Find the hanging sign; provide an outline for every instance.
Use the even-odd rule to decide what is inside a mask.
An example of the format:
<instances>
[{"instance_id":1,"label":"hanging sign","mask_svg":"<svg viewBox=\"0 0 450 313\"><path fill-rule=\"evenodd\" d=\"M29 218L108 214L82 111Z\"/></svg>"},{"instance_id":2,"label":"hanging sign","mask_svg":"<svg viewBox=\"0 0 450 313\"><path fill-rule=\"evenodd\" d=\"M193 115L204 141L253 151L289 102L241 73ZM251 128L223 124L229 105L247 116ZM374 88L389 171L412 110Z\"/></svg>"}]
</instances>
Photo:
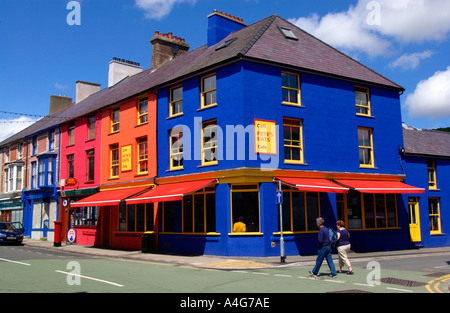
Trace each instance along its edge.
<instances>
[{"instance_id":1,"label":"hanging sign","mask_svg":"<svg viewBox=\"0 0 450 313\"><path fill-rule=\"evenodd\" d=\"M272 121L263 120L259 120L255 119L254 121L255 127L255 152L261 154L277 154L277 145L276 141L277 136L276 131L276 122Z\"/></svg>"}]
</instances>

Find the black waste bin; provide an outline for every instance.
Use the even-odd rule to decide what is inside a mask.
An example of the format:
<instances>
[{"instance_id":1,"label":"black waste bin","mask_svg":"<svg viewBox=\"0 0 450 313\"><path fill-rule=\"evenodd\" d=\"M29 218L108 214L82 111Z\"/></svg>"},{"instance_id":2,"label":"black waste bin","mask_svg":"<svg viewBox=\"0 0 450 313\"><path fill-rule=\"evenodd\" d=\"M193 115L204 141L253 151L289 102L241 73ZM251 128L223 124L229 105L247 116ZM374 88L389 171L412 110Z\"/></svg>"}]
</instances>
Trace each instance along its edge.
<instances>
[{"instance_id":1,"label":"black waste bin","mask_svg":"<svg viewBox=\"0 0 450 313\"><path fill-rule=\"evenodd\" d=\"M142 236L141 243L141 251L144 253L155 251L155 235L153 231L149 232L145 232Z\"/></svg>"}]
</instances>

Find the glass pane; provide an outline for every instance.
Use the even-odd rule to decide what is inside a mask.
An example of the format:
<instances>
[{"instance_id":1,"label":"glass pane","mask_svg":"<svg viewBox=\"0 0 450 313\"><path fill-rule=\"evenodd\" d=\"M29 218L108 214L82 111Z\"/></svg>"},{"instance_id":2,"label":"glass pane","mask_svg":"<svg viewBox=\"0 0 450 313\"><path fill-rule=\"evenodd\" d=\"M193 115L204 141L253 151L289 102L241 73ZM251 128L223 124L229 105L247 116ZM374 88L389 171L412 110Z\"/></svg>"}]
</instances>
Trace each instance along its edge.
<instances>
[{"instance_id":1,"label":"glass pane","mask_svg":"<svg viewBox=\"0 0 450 313\"><path fill-rule=\"evenodd\" d=\"M178 87L180 88L176 88L172 90L172 96L171 100L174 101L181 99L182 99L183 95L183 87Z\"/></svg>"},{"instance_id":2,"label":"glass pane","mask_svg":"<svg viewBox=\"0 0 450 313\"><path fill-rule=\"evenodd\" d=\"M208 91L214 89L216 89L216 76L214 75L212 76L210 76L203 79L203 91Z\"/></svg>"},{"instance_id":3,"label":"glass pane","mask_svg":"<svg viewBox=\"0 0 450 313\"><path fill-rule=\"evenodd\" d=\"M163 227L164 227L163 231L166 232L173 232L174 230L174 210L175 202L165 202L164 204L163 202L164 212L164 222Z\"/></svg>"},{"instance_id":4,"label":"glass pane","mask_svg":"<svg viewBox=\"0 0 450 313\"><path fill-rule=\"evenodd\" d=\"M396 204L395 197L397 197L393 194L387 194L386 197L387 217L388 223L388 227L395 227L397 226L396 215Z\"/></svg>"},{"instance_id":5,"label":"glass pane","mask_svg":"<svg viewBox=\"0 0 450 313\"><path fill-rule=\"evenodd\" d=\"M141 232L145 231L145 204L137 204L136 208L137 212L136 211L137 217L136 231Z\"/></svg>"},{"instance_id":6,"label":"glass pane","mask_svg":"<svg viewBox=\"0 0 450 313\"><path fill-rule=\"evenodd\" d=\"M154 204L152 203L150 203L146 205L146 231L154 231L154 225L153 221L154 217Z\"/></svg>"},{"instance_id":7,"label":"glass pane","mask_svg":"<svg viewBox=\"0 0 450 313\"><path fill-rule=\"evenodd\" d=\"M364 194L364 199L365 219L365 227L368 228L375 228L375 224L374 207L374 195L372 194Z\"/></svg>"},{"instance_id":8,"label":"glass pane","mask_svg":"<svg viewBox=\"0 0 450 313\"><path fill-rule=\"evenodd\" d=\"M183 199L183 231L186 232L193 232L192 215L192 196L185 196Z\"/></svg>"},{"instance_id":9,"label":"glass pane","mask_svg":"<svg viewBox=\"0 0 450 313\"><path fill-rule=\"evenodd\" d=\"M283 231L291 231L291 217L290 196L290 192L283 192L283 201L282 205L283 221ZM280 224L279 207L277 207L278 213L278 231L280 231Z\"/></svg>"},{"instance_id":10,"label":"glass pane","mask_svg":"<svg viewBox=\"0 0 450 313\"><path fill-rule=\"evenodd\" d=\"M296 231L306 231L305 218L304 195L304 193L302 192L293 192L292 194L292 198L293 230Z\"/></svg>"},{"instance_id":11,"label":"glass pane","mask_svg":"<svg viewBox=\"0 0 450 313\"><path fill-rule=\"evenodd\" d=\"M135 205L130 205L128 206L127 215L127 231L134 232L135 230Z\"/></svg>"},{"instance_id":12,"label":"glass pane","mask_svg":"<svg viewBox=\"0 0 450 313\"><path fill-rule=\"evenodd\" d=\"M206 194L206 211L207 217L206 215L207 223L207 232L215 232L216 230L216 222L215 201L215 193L208 193L210 194Z\"/></svg>"},{"instance_id":13,"label":"glass pane","mask_svg":"<svg viewBox=\"0 0 450 313\"><path fill-rule=\"evenodd\" d=\"M377 194L376 196L375 194L376 210L376 224L377 228L385 228L386 226L385 206L385 198L383 194Z\"/></svg>"},{"instance_id":14,"label":"glass pane","mask_svg":"<svg viewBox=\"0 0 450 313\"><path fill-rule=\"evenodd\" d=\"M316 230L317 228L316 220L319 216L319 194L317 193L306 193L307 213L307 221L308 231Z\"/></svg>"},{"instance_id":15,"label":"glass pane","mask_svg":"<svg viewBox=\"0 0 450 313\"><path fill-rule=\"evenodd\" d=\"M233 215L232 222L235 223L239 221L239 217L243 217L247 232L259 232L259 193L255 191L256 192L238 192L234 191L232 194L232 207Z\"/></svg>"},{"instance_id":16,"label":"glass pane","mask_svg":"<svg viewBox=\"0 0 450 313\"><path fill-rule=\"evenodd\" d=\"M194 195L194 217L195 217L194 221L195 225L194 232L202 233L205 232L204 223L204 195L202 194L197 194L199 195Z\"/></svg>"},{"instance_id":17,"label":"glass pane","mask_svg":"<svg viewBox=\"0 0 450 313\"><path fill-rule=\"evenodd\" d=\"M361 204L361 202L360 193L355 191L349 191L347 198L347 204L348 224L348 228L351 229L358 229L362 228Z\"/></svg>"}]
</instances>

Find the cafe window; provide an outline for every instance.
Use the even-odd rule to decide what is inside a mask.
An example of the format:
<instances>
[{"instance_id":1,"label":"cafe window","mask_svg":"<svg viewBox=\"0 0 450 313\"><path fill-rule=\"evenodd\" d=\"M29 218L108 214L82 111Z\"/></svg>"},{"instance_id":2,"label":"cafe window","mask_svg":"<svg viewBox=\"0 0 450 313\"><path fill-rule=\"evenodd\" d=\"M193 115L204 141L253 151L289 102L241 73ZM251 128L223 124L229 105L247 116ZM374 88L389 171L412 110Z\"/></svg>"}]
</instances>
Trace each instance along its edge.
<instances>
[{"instance_id":1,"label":"cafe window","mask_svg":"<svg viewBox=\"0 0 450 313\"><path fill-rule=\"evenodd\" d=\"M171 202L163 202L159 204L161 208L163 224L162 226L163 226L162 232L174 232L175 230L175 206L177 202L173 201L169 201Z\"/></svg>"},{"instance_id":2,"label":"cafe window","mask_svg":"<svg viewBox=\"0 0 450 313\"><path fill-rule=\"evenodd\" d=\"M202 233L215 232L215 187L208 187L191 195L183 196L183 210L182 214L183 218L183 226L182 231L186 233Z\"/></svg>"},{"instance_id":3,"label":"cafe window","mask_svg":"<svg viewBox=\"0 0 450 313\"><path fill-rule=\"evenodd\" d=\"M93 206L94 207L90 206L91 207L82 207L76 208L75 215L75 226L95 226L97 223L97 207Z\"/></svg>"},{"instance_id":4,"label":"cafe window","mask_svg":"<svg viewBox=\"0 0 450 313\"><path fill-rule=\"evenodd\" d=\"M397 204L396 194L375 194L365 193L363 194L356 191L350 190L347 195L338 194L336 198L338 210L338 219L344 220L348 226L349 229L383 229L394 228L398 227Z\"/></svg>"},{"instance_id":5,"label":"cafe window","mask_svg":"<svg viewBox=\"0 0 450 313\"><path fill-rule=\"evenodd\" d=\"M231 231L234 233L239 233L244 231L236 231L235 224L240 221L245 224L245 233L260 233L260 219L259 196L259 188L258 184L253 184L249 185L231 185L231 212L232 220Z\"/></svg>"},{"instance_id":6,"label":"cafe window","mask_svg":"<svg viewBox=\"0 0 450 313\"><path fill-rule=\"evenodd\" d=\"M140 203L142 204L121 205L119 209L119 231L124 232L137 232L154 231L154 203Z\"/></svg>"},{"instance_id":7,"label":"cafe window","mask_svg":"<svg viewBox=\"0 0 450 313\"><path fill-rule=\"evenodd\" d=\"M317 231L316 219L320 216L320 197L318 192L306 192L287 186L282 186L283 198L282 212L283 214L283 232L298 232ZM278 228L280 224L278 221ZM279 219L279 212L278 217Z\"/></svg>"}]
</instances>

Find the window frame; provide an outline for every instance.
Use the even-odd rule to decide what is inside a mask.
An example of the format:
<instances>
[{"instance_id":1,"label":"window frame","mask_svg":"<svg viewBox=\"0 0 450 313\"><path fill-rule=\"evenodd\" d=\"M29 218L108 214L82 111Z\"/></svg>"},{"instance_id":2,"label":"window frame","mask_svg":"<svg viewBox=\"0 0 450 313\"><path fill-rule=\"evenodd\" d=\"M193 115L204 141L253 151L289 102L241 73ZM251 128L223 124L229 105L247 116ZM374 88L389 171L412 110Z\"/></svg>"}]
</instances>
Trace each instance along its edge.
<instances>
[{"instance_id":1,"label":"window frame","mask_svg":"<svg viewBox=\"0 0 450 313\"><path fill-rule=\"evenodd\" d=\"M184 196L183 197L181 209L182 228L181 232L188 234L208 234L216 233L216 227L215 218L216 214L215 197L215 185L204 188L191 194ZM196 196L202 196L203 200L202 216L203 220L203 230L197 232L196 213ZM214 212L214 231L208 231L208 213L212 210L207 205L207 195L214 195L214 206L213 210ZM185 220L186 216L185 215L186 205L190 196L191 200L191 205L190 209L191 217L190 215L191 226L190 224L191 230L190 232L188 227L187 231L186 229Z\"/></svg>"},{"instance_id":2,"label":"window frame","mask_svg":"<svg viewBox=\"0 0 450 313\"><path fill-rule=\"evenodd\" d=\"M71 146L75 145L75 123L72 123L68 125L68 129L67 133L68 137L68 141L67 146Z\"/></svg>"},{"instance_id":3,"label":"window frame","mask_svg":"<svg viewBox=\"0 0 450 313\"><path fill-rule=\"evenodd\" d=\"M304 158L303 137L303 120L299 119L287 118L283 118L283 154L284 163L289 164L304 164ZM292 138L292 128L295 127L299 129L299 146L293 146L294 141ZM293 160L292 158L293 156L292 149L297 148L299 149L300 160ZM290 131L291 136L289 140L285 139L285 126L291 128ZM290 159L286 159L286 155L284 152L285 147L290 147ZM291 144L287 144L285 140L290 141Z\"/></svg>"},{"instance_id":4,"label":"window frame","mask_svg":"<svg viewBox=\"0 0 450 313\"><path fill-rule=\"evenodd\" d=\"M360 168L374 168L375 166L374 153L373 134L373 130L372 128L364 127L359 127L357 128L358 132L358 144L359 164ZM360 131L367 131L369 132L369 136L370 146L362 146L359 144L360 138ZM361 151L369 151L370 160L370 164L362 164L361 161ZM362 156L365 156L364 152Z\"/></svg>"},{"instance_id":5,"label":"window frame","mask_svg":"<svg viewBox=\"0 0 450 313\"><path fill-rule=\"evenodd\" d=\"M231 220L230 231L229 235L262 235L261 228L261 209L260 188L259 183L249 183L245 184L231 184L230 189L230 212ZM233 193L249 193L251 192L256 192L258 200L258 228L256 232L248 231L248 225L246 232L233 232L233 228L234 224L238 219L234 219L233 206Z\"/></svg>"},{"instance_id":6,"label":"window frame","mask_svg":"<svg viewBox=\"0 0 450 313\"><path fill-rule=\"evenodd\" d=\"M210 107L217 106L217 78L216 73L213 73L202 77L201 80L201 108L208 108ZM215 76L215 88L207 90L204 90L204 81L208 78ZM212 103L207 105L205 99L209 93L215 93L215 102Z\"/></svg>"},{"instance_id":7,"label":"window frame","mask_svg":"<svg viewBox=\"0 0 450 313\"><path fill-rule=\"evenodd\" d=\"M183 139L183 129L181 128L177 128L169 131L169 151L170 157L169 162L170 162L169 166L170 170L179 170L184 168L184 160ZM174 144L179 142L181 139L181 145L179 144L177 145L179 146L174 148ZM181 158L178 160L174 160L174 157L178 156L181 155ZM176 161L180 164L178 166L174 166L174 161Z\"/></svg>"},{"instance_id":8,"label":"window frame","mask_svg":"<svg viewBox=\"0 0 450 313\"><path fill-rule=\"evenodd\" d=\"M91 149L86 151L86 182L93 182L95 179L95 149ZM90 177L90 173L92 172L92 177ZM91 168L92 165L92 170Z\"/></svg>"},{"instance_id":9,"label":"window frame","mask_svg":"<svg viewBox=\"0 0 450 313\"><path fill-rule=\"evenodd\" d=\"M427 159L427 163L428 179L428 186L429 190L436 190L438 189L437 185L436 168L436 160L434 159Z\"/></svg>"},{"instance_id":10,"label":"window frame","mask_svg":"<svg viewBox=\"0 0 450 313\"><path fill-rule=\"evenodd\" d=\"M56 160L56 156L48 155L47 156L43 156L37 159L37 188L47 187L51 187L55 186L55 180ZM51 164L51 168L50 170L49 161L51 159L52 159ZM43 165L43 171L41 171L41 161ZM41 178L44 180L42 185L41 182ZM49 184L49 179L51 176L51 180Z\"/></svg>"},{"instance_id":11,"label":"window frame","mask_svg":"<svg viewBox=\"0 0 450 313\"><path fill-rule=\"evenodd\" d=\"M144 99L139 100L138 104L137 113L137 125L141 125L149 123L148 122L148 98L144 98ZM142 112L142 105L145 103L147 107L147 108L145 112Z\"/></svg>"},{"instance_id":12,"label":"window frame","mask_svg":"<svg viewBox=\"0 0 450 313\"><path fill-rule=\"evenodd\" d=\"M184 90L182 84L170 88L169 93L169 117L173 117L182 115L184 113L183 110L183 94ZM181 98L174 99L173 95L175 90L180 89L181 87ZM179 108L180 102L181 104L181 110L176 112L174 112L174 105L175 105Z\"/></svg>"},{"instance_id":13,"label":"window frame","mask_svg":"<svg viewBox=\"0 0 450 313\"><path fill-rule=\"evenodd\" d=\"M372 116L371 113L370 89L367 87L359 86L355 86L355 102L356 108L357 110L356 115L361 116ZM358 94L362 94L366 95L367 99L367 105L363 105L361 101L357 105L356 100L356 95ZM367 110L367 113L362 113L357 111L360 110Z\"/></svg>"},{"instance_id":14,"label":"window frame","mask_svg":"<svg viewBox=\"0 0 450 313\"><path fill-rule=\"evenodd\" d=\"M441 222L440 201L440 197L429 197L428 200L428 213L429 219L430 235L438 235L442 234ZM434 230L431 224L431 218L436 216L437 220L437 230ZM431 213L432 205L432 201L436 201L436 207L434 208L436 212Z\"/></svg>"},{"instance_id":15,"label":"window frame","mask_svg":"<svg viewBox=\"0 0 450 313\"><path fill-rule=\"evenodd\" d=\"M114 179L119 177L120 170L119 165L120 165L119 156L119 145L117 144L112 144L114 145L110 145L110 179ZM116 153L117 155L117 159L113 159L113 158ZM117 173L117 175L113 175L116 169Z\"/></svg>"},{"instance_id":16,"label":"window frame","mask_svg":"<svg viewBox=\"0 0 450 313\"><path fill-rule=\"evenodd\" d=\"M300 86L301 84L300 79L300 75L296 73L285 71L281 71L280 80L281 78L282 95L284 90L293 91L297 92L296 93L297 102L283 101L283 95L282 98L282 104L287 105L302 107L301 98L301 93ZM293 88L288 86L284 86L283 83L283 74L295 76L297 80L297 84L296 88Z\"/></svg>"},{"instance_id":17,"label":"window frame","mask_svg":"<svg viewBox=\"0 0 450 313\"><path fill-rule=\"evenodd\" d=\"M71 154L66 156L67 160L67 178L74 178L74 154Z\"/></svg>"},{"instance_id":18,"label":"window frame","mask_svg":"<svg viewBox=\"0 0 450 313\"><path fill-rule=\"evenodd\" d=\"M96 136L95 131L96 133L96 117L94 114L93 116L89 116L87 119L87 140L94 140Z\"/></svg>"},{"instance_id":19,"label":"window frame","mask_svg":"<svg viewBox=\"0 0 450 313\"><path fill-rule=\"evenodd\" d=\"M115 133L120 131L120 108L116 108L111 110L111 130L110 128L111 133ZM117 120L115 120L115 113L117 113Z\"/></svg>"},{"instance_id":20,"label":"window frame","mask_svg":"<svg viewBox=\"0 0 450 313\"><path fill-rule=\"evenodd\" d=\"M218 135L217 131L218 131L217 119L213 119L213 120L206 121L202 123L202 129L201 133L202 145L201 144L202 152L202 166L214 165L218 164ZM204 132L209 128L215 128L215 140L210 140L206 142L205 141ZM210 150L211 152L214 148L215 150L215 160L213 160L205 161L205 151ZM204 148L206 144L212 144L210 145L212 146ZM210 155L213 155L212 151Z\"/></svg>"},{"instance_id":21,"label":"window frame","mask_svg":"<svg viewBox=\"0 0 450 313\"><path fill-rule=\"evenodd\" d=\"M154 231L154 203L141 203L139 204L134 204L124 205L119 207L118 225L118 232L123 233L142 233L150 231ZM138 230L138 223L139 225L138 216L138 206L143 207L144 211L143 217L144 217L143 223L144 227L144 230ZM130 230L130 226L129 213L132 206L134 209L134 230ZM151 226L153 227L149 227L148 213L149 210L151 214Z\"/></svg>"},{"instance_id":22,"label":"window frame","mask_svg":"<svg viewBox=\"0 0 450 313\"><path fill-rule=\"evenodd\" d=\"M282 185L283 198L287 194L289 194L289 205L290 229L285 229L285 225L284 214L283 217L283 232L290 234L311 233L318 232L316 224L312 225L312 229L309 229L308 224L308 194L314 194L317 198L318 212L318 216L314 217L314 221L321 216L321 209L320 192L309 192L300 190L297 188L286 185ZM294 193L303 193L304 220L305 230L294 230L294 209L293 204L292 197ZM279 210L277 215L278 219L278 229L280 222ZM286 208L286 204L283 200L283 212ZM280 234L280 231L279 231L273 234Z\"/></svg>"},{"instance_id":23,"label":"window frame","mask_svg":"<svg viewBox=\"0 0 450 313\"><path fill-rule=\"evenodd\" d=\"M148 174L148 164L149 166L148 159L148 140L146 136L145 137L141 137L136 140L137 150L137 174L139 175L144 174ZM145 145L145 154L143 154L143 158L141 158L141 145ZM145 164L145 166L146 170L141 170L141 165L142 165Z\"/></svg>"}]
</instances>

